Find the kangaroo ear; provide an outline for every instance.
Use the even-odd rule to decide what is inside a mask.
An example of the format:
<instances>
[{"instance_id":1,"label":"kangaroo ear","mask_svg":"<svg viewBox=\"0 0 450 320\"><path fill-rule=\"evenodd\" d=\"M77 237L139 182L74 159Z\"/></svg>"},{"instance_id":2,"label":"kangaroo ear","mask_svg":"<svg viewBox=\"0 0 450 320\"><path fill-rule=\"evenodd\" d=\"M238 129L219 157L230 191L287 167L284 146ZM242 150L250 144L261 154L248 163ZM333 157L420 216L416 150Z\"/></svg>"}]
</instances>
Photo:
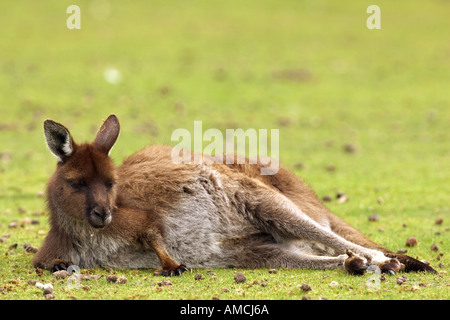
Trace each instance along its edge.
<instances>
[{"instance_id":1,"label":"kangaroo ear","mask_svg":"<svg viewBox=\"0 0 450 320\"><path fill-rule=\"evenodd\" d=\"M120 125L118 119L115 115L110 115L103 123L98 131L95 140L94 138L93 144L98 150L108 155L119 135L120 129Z\"/></svg>"},{"instance_id":2,"label":"kangaroo ear","mask_svg":"<svg viewBox=\"0 0 450 320\"><path fill-rule=\"evenodd\" d=\"M74 142L67 128L60 124L51 120L44 120L44 132L46 140L47 145L52 154L58 158L58 162L63 162L65 158L66 158L72 154L74 149Z\"/></svg>"}]
</instances>

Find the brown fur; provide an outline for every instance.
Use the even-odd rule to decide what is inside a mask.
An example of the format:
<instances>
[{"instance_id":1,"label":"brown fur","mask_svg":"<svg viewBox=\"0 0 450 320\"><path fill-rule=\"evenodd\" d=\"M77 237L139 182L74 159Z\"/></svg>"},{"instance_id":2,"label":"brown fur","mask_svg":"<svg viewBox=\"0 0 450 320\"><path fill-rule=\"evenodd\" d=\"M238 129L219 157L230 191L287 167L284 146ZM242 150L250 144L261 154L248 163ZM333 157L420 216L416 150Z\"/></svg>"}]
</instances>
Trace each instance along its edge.
<instances>
[{"instance_id":1,"label":"brown fur","mask_svg":"<svg viewBox=\"0 0 450 320\"><path fill-rule=\"evenodd\" d=\"M355 275L363 273L366 263L376 262L386 272L400 270L399 260L407 271L435 271L430 267L408 256L395 254L373 242L329 211L310 188L292 173L281 167L275 175L260 175L261 164L174 164L171 159L171 148L166 146L150 146L126 158L120 167L115 168L108 155L119 134L119 122L113 114L102 125L93 143L76 145L67 128L48 119L44 125L48 147L59 160L55 173L48 182L47 197L50 214L50 231L33 261L34 266L52 269L64 268L73 263L85 267L104 265L123 267L153 267L156 256L162 269L158 273L168 275L180 275L187 267L177 259L183 259L197 266L217 266L319 268L344 268Z\"/></svg>"}]
</instances>

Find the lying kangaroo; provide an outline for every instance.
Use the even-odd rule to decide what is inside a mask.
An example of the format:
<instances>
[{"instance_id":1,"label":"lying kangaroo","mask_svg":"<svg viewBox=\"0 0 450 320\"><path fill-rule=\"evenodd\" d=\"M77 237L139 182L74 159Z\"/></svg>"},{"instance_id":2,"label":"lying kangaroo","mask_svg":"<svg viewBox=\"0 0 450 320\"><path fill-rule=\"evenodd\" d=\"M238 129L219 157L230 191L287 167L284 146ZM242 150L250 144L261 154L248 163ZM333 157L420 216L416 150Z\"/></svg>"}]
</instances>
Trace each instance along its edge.
<instances>
[{"instance_id":1,"label":"lying kangaroo","mask_svg":"<svg viewBox=\"0 0 450 320\"><path fill-rule=\"evenodd\" d=\"M56 171L48 183L47 198L50 215L50 230L42 246L33 259L34 266L54 270L67 269L72 263L82 268L101 266L128 268L155 268L160 275L179 275L189 267L196 268L211 268L238 267L261 268L272 267L327 269L344 269L353 274L363 274L368 265L375 264L384 272L394 274L399 271L424 271L437 272L433 268L409 256L394 253L374 243L329 211L310 188L293 174L281 167L275 175L260 175L261 164L219 164L206 161L201 164L176 164L171 159L172 148L165 146L150 146L126 158L121 166L116 168L108 155L119 134L119 121L113 114L104 121L92 143L76 144L67 128L51 119L44 122L45 137L49 149L58 159Z\"/></svg>"}]
</instances>

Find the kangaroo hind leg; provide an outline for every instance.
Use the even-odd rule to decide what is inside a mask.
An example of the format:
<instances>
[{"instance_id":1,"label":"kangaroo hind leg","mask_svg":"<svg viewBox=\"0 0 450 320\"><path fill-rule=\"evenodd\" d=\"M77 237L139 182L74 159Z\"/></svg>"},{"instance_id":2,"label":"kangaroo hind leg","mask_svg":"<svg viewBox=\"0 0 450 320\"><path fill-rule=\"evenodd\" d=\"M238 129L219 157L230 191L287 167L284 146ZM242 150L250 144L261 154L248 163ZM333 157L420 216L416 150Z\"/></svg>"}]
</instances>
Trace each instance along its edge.
<instances>
[{"instance_id":1,"label":"kangaroo hind leg","mask_svg":"<svg viewBox=\"0 0 450 320\"><path fill-rule=\"evenodd\" d=\"M365 264L377 264L381 268L392 260L387 257L380 251L364 247L347 240L335 233L329 228L318 223L303 212L285 196L261 184L253 188L255 191L252 195L251 201L246 204L248 218L262 231L271 234L278 243L284 243L293 240L307 240L319 242L334 249L340 254L344 254L349 250L355 255L361 257ZM397 272L400 267L400 263L395 263L395 270L392 272ZM392 267L385 267L385 272L389 271Z\"/></svg>"},{"instance_id":2,"label":"kangaroo hind leg","mask_svg":"<svg viewBox=\"0 0 450 320\"><path fill-rule=\"evenodd\" d=\"M344 269L344 262L349 257L345 254L334 257L326 256L318 256L303 252L288 245L276 243L270 243L251 247L247 247L245 254L236 255L233 265L250 268L273 268L326 269Z\"/></svg>"}]
</instances>

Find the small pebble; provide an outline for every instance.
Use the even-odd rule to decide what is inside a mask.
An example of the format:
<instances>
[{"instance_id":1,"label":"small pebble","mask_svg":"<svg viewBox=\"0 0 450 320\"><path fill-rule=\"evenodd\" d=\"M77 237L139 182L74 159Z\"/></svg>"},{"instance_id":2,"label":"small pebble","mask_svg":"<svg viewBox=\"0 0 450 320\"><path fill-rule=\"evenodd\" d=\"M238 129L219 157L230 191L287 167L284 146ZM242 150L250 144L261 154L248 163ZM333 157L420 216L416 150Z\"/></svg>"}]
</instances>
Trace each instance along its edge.
<instances>
[{"instance_id":1,"label":"small pebble","mask_svg":"<svg viewBox=\"0 0 450 320\"><path fill-rule=\"evenodd\" d=\"M271 274L276 274L277 272L277 270L275 269L270 269L267 271Z\"/></svg>"},{"instance_id":2,"label":"small pebble","mask_svg":"<svg viewBox=\"0 0 450 320\"><path fill-rule=\"evenodd\" d=\"M55 298L55 295L51 293L52 294L47 294L44 296L46 300L51 300Z\"/></svg>"},{"instance_id":3,"label":"small pebble","mask_svg":"<svg viewBox=\"0 0 450 320\"><path fill-rule=\"evenodd\" d=\"M345 152L350 153L355 153L357 149L355 145L351 144L345 144L343 148Z\"/></svg>"},{"instance_id":4,"label":"small pebble","mask_svg":"<svg viewBox=\"0 0 450 320\"><path fill-rule=\"evenodd\" d=\"M106 278L107 281L110 282L114 283L117 282L118 279L117 276L113 275L108 275Z\"/></svg>"},{"instance_id":5,"label":"small pebble","mask_svg":"<svg viewBox=\"0 0 450 320\"><path fill-rule=\"evenodd\" d=\"M337 196L337 202L339 203L343 203L348 201L349 200L347 195L340 193L338 193Z\"/></svg>"},{"instance_id":6,"label":"small pebble","mask_svg":"<svg viewBox=\"0 0 450 320\"><path fill-rule=\"evenodd\" d=\"M127 282L127 278L125 276L121 276L117 279L116 283L121 284L125 284Z\"/></svg>"},{"instance_id":7,"label":"small pebble","mask_svg":"<svg viewBox=\"0 0 450 320\"><path fill-rule=\"evenodd\" d=\"M196 273L198 274L195 274L194 278L195 280L199 280L203 279L203 275L200 273Z\"/></svg>"},{"instance_id":8,"label":"small pebble","mask_svg":"<svg viewBox=\"0 0 450 320\"><path fill-rule=\"evenodd\" d=\"M403 254L407 253L407 249L400 249L396 252L399 254Z\"/></svg>"},{"instance_id":9,"label":"small pebble","mask_svg":"<svg viewBox=\"0 0 450 320\"><path fill-rule=\"evenodd\" d=\"M435 223L435 224L439 225L443 223L443 219L441 218L440 218L436 220Z\"/></svg>"},{"instance_id":10,"label":"small pebble","mask_svg":"<svg viewBox=\"0 0 450 320\"><path fill-rule=\"evenodd\" d=\"M15 220L11 222L8 226L8 228L17 228L18 226L18 222Z\"/></svg>"},{"instance_id":11,"label":"small pebble","mask_svg":"<svg viewBox=\"0 0 450 320\"><path fill-rule=\"evenodd\" d=\"M312 290L310 285L305 283L303 283L300 287L302 291L306 291L304 292L310 291Z\"/></svg>"},{"instance_id":12,"label":"small pebble","mask_svg":"<svg viewBox=\"0 0 450 320\"><path fill-rule=\"evenodd\" d=\"M431 250L434 251L439 251L439 248L434 242L431 246Z\"/></svg>"},{"instance_id":13,"label":"small pebble","mask_svg":"<svg viewBox=\"0 0 450 320\"><path fill-rule=\"evenodd\" d=\"M44 284L40 283L41 282L36 282L35 285L37 288L42 289L44 288Z\"/></svg>"},{"instance_id":14,"label":"small pebble","mask_svg":"<svg viewBox=\"0 0 450 320\"><path fill-rule=\"evenodd\" d=\"M48 288L53 289L53 288L52 284L44 284L43 288L44 290Z\"/></svg>"},{"instance_id":15,"label":"small pebble","mask_svg":"<svg viewBox=\"0 0 450 320\"><path fill-rule=\"evenodd\" d=\"M329 286L334 287L338 286L339 285L338 282L334 281L332 281L329 285Z\"/></svg>"},{"instance_id":16,"label":"small pebble","mask_svg":"<svg viewBox=\"0 0 450 320\"><path fill-rule=\"evenodd\" d=\"M48 287L44 286L44 292L43 290L44 295L51 294L53 294L53 288L49 286Z\"/></svg>"},{"instance_id":17,"label":"small pebble","mask_svg":"<svg viewBox=\"0 0 450 320\"><path fill-rule=\"evenodd\" d=\"M375 214L373 214L369 216L368 220L371 221L377 221L379 220L379 216Z\"/></svg>"},{"instance_id":18,"label":"small pebble","mask_svg":"<svg viewBox=\"0 0 450 320\"><path fill-rule=\"evenodd\" d=\"M426 283L422 283L424 282L418 284L420 285L418 286L423 287L428 287L428 284Z\"/></svg>"},{"instance_id":19,"label":"small pebble","mask_svg":"<svg viewBox=\"0 0 450 320\"><path fill-rule=\"evenodd\" d=\"M37 248L28 243L23 244L23 248L27 251L25 252L30 252L35 253L39 250Z\"/></svg>"},{"instance_id":20,"label":"small pebble","mask_svg":"<svg viewBox=\"0 0 450 320\"><path fill-rule=\"evenodd\" d=\"M304 169L304 164L299 162L294 164L294 169L298 169L299 170Z\"/></svg>"},{"instance_id":21,"label":"small pebble","mask_svg":"<svg viewBox=\"0 0 450 320\"><path fill-rule=\"evenodd\" d=\"M244 283L246 280L246 278L244 274L239 272L234 276L234 278L235 282L238 283Z\"/></svg>"},{"instance_id":22,"label":"small pebble","mask_svg":"<svg viewBox=\"0 0 450 320\"><path fill-rule=\"evenodd\" d=\"M328 195L325 196L321 199L325 202L331 202L332 201L332 197Z\"/></svg>"},{"instance_id":23,"label":"small pebble","mask_svg":"<svg viewBox=\"0 0 450 320\"><path fill-rule=\"evenodd\" d=\"M27 224L31 224L32 223L32 219L30 218L25 218L21 220L21 224L22 226Z\"/></svg>"},{"instance_id":24,"label":"small pebble","mask_svg":"<svg viewBox=\"0 0 450 320\"><path fill-rule=\"evenodd\" d=\"M407 279L406 275L403 275L403 276L396 279L397 284L401 285L402 284L406 282L407 280Z\"/></svg>"},{"instance_id":25,"label":"small pebble","mask_svg":"<svg viewBox=\"0 0 450 320\"><path fill-rule=\"evenodd\" d=\"M9 237L10 239L10 234L6 234L0 237L0 243L6 242Z\"/></svg>"},{"instance_id":26,"label":"small pebble","mask_svg":"<svg viewBox=\"0 0 450 320\"><path fill-rule=\"evenodd\" d=\"M58 279L60 279L65 278L69 276L69 273L65 270L59 270L61 271L57 271L53 273L53 276Z\"/></svg>"},{"instance_id":27,"label":"small pebble","mask_svg":"<svg viewBox=\"0 0 450 320\"><path fill-rule=\"evenodd\" d=\"M262 282L261 285L263 287L265 287L269 284L266 282Z\"/></svg>"},{"instance_id":28,"label":"small pebble","mask_svg":"<svg viewBox=\"0 0 450 320\"><path fill-rule=\"evenodd\" d=\"M158 286L168 286L172 285L171 281L167 279L164 279L156 284L160 285Z\"/></svg>"},{"instance_id":29,"label":"small pebble","mask_svg":"<svg viewBox=\"0 0 450 320\"><path fill-rule=\"evenodd\" d=\"M412 247L418 244L417 238L415 237L411 237L407 239L406 242L406 246L408 247Z\"/></svg>"}]
</instances>

